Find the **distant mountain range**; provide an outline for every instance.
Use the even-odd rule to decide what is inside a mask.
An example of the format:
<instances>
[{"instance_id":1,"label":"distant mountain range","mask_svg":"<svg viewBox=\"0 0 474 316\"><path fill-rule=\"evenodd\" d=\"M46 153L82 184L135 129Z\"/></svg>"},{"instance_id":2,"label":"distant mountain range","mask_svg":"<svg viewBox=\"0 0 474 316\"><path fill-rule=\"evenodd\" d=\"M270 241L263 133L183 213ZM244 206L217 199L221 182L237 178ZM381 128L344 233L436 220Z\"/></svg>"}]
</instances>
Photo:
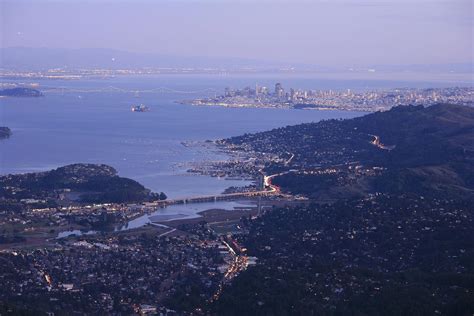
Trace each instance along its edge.
<instances>
[{"instance_id":1,"label":"distant mountain range","mask_svg":"<svg viewBox=\"0 0 474 316\"><path fill-rule=\"evenodd\" d=\"M114 69L147 68L212 68L239 69L247 67L256 68L276 68L289 67L289 64L239 58L230 58L175 56L162 54L142 53L129 52L111 49L92 48L90 49L63 49L41 48L11 47L0 49L0 54L1 68L7 69L24 70L40 70L56 68L82 69L99 68Z\"/></svg>"},{"instance_id":2,"label":"distant mountain range","mask_svg":"<svg viewBox=\"0 0 474 316\"><path fill-rule=\"evenodd\" d=\"M369 65L364 67L312 65L301 63L279 62L265 60L225 57L193 56L184 56L150 53L137 53L112 49L96 48L70 49L52 48L9 47L0 49L0 68L11 70L35 71L58 68L74 70L96 68L107 69L167 68L220 68L228 70L241 70L247 68L265 71L281 69L291 69L295 71L340 72L365 72L374 70L384 72L436 72L473 73L473 64L469 62L464 63L409 65Z\"/></svg>"}]
</instances>

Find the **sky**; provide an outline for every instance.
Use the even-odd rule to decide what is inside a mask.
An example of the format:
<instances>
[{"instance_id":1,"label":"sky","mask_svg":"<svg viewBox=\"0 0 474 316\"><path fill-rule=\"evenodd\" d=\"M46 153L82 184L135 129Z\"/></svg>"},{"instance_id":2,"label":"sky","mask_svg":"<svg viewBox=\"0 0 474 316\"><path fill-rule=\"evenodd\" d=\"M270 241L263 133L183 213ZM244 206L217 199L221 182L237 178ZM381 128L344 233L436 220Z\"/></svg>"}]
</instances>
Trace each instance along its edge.
<instances>
[{"instance_id":1,"label":"sky","mask_svg":"<svg viewBox=\"0 0 474 316\"><path fill-rule=\"evenodd\" d=\"M333 66L344 65L396 65L461 63L473 61L473 0L467 0L311 0L293 0L289 1L267 0L80 0L0 0L0 47L18 46L62 48L110 48L136 52L149 52L185 56L234 57Z\"/></svg>"}]
</instances>

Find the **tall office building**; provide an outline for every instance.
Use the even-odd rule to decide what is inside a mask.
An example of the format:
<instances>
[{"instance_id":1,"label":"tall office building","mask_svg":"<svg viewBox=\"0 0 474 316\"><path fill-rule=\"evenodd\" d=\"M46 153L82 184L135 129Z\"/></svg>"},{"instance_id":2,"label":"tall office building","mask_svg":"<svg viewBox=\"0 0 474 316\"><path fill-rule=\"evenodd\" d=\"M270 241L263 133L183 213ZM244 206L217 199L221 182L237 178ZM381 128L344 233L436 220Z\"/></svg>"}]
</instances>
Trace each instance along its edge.
<instances>
[{"instance_id":1,"label":"tall office building","mask_svg":"<svg viewBox=\"0 0 474 316\"><path fill-rule=\"evenodd\" d=\"M295 101L297 96L296 92L292 87L290 90L290 99L293 101Z\"/></svg>"},{"instance_id":2,"label":"tall office building","mask_svg":"<svg viewBox=\"0 0 474 316\"><path fill-rule=\"evenodd\" d=\"M283 97L284 95L284 90L281 84L282 83L276 83L275 86L275 95L279 98Z\"/></svg>"}]
</instances>

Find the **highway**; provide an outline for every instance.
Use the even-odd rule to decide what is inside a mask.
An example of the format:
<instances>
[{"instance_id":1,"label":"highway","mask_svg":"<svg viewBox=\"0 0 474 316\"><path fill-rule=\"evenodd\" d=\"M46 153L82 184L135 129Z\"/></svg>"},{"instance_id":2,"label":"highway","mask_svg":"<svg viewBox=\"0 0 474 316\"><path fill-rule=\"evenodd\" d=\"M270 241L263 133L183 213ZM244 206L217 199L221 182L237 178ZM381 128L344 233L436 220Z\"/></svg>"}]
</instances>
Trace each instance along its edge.
<instances>
[{"instance_id":1,"label":"highway","mask_svg":"<svg viewBox=\"0 0 474 316\"><path fill-rule=\"evenodd\" d=\"M278 186L271 184L271 179L285 173L281 173L268 176L264 176L264 185L266 189L258 191L244 192L233 193L214 195L208 195L170 199L145 203L146 206L156 207L169 205L176 204L181 204L194 203L214 201L229 200L248 197L267 196L271 195L280 194L280 189Z\"/></svg>"}]
</instances>

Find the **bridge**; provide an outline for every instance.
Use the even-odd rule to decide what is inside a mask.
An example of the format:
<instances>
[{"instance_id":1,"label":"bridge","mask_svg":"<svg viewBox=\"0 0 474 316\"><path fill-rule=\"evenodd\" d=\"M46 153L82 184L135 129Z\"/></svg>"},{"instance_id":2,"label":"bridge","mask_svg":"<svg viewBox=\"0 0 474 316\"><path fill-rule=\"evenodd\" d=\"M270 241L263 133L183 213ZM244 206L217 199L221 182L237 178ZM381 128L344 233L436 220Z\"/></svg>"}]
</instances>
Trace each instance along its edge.
<instances>
[{"instance_id":1,"label":"bridge","mask_svg":"<svg viewBox=\"0 0 474 316\"><path fill-rule=\"evenodd\" d=\"M206 195L162 200L158 200L151 202L144 203L145 206L152 207L165 207L171 205L181 204L210 202L225 201L234 200L242 198L262 197L276 195L283 195L288 196L288 195L281 193L280 189L277 185L273 184L271 180L275 177L289 172L291 171L275 174L268 176L263 175L260 179L261 183L260 185L261 189L257 191L240 192L214 195Z\"/></svg>"},{"instance_id":2,"label":"bridge","mask_svg":"<svg viewBox=\"0 0 474 316\"><path fill-rule=\"evenodd\" d=\"M220 201L233 200L241 198L250 198L255 197L268 196L276 194L278 190L273 190L272 188L268 190L234 193L214 195L207 195L166 200L156 201L144 204L144 205L155 207L162 207L170 205L179 204L197 203L208 202L215 202Z\"/></svg>"},{"instance_id":3,"label":"bridge","mask_svg":"<svg viewBox=\"0 0 474 316\"><path fill-rule=\"evenodd\" d=\"M208 202L213 202L231 200L242 198L247 198L267 196L276 195L281 194L279 187L271 183L271 179L281 174L276 174L269 176L263 176L262 180L262 184L263 190L245 192L241 192L224 194L212 195L208 195L189 197L173 199L162 200L146 203L145 205L153 207L162 207L170 205L179 204L195 203Z\"/></svg>"},{"instance_id":4,"label":"bridge","mask_svg":"<svg viewBox=\"0 0 474 316\"><path fill-rule=\"evenodd\" d=\"M184 94L193 94L214 93L218 93L219 91L213 88L208 88L197 90L177 90L172 88L166 87L158 87L150 89L143 89L139 90L135 89L126 89L114 86L109 86L100 88L82 89L73 88L69 87L60 86L56 87L46 88L42 90L49 93L131 93L135 94L146 93L152 93L165 94L169 93Z\"/></svg>"}]
</instances>

